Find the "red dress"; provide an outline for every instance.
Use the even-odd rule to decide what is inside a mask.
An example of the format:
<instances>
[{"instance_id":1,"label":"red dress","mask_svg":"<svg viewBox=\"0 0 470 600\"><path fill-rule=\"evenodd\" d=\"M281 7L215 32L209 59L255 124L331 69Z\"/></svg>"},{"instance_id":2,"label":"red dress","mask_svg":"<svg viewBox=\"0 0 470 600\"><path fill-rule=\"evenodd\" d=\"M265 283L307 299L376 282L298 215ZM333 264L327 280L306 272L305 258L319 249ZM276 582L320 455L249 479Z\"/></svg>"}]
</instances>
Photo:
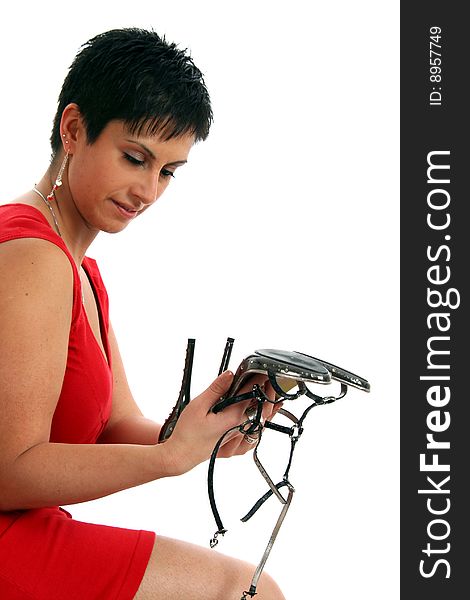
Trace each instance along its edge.
<instances>
[{"instance_id":1,"label":"red dress","mask_svg":"<svg viewBox=\"0 0 470 600\"><path fill-rule=\"evenodd\" d=\"M70 514L58 507L47 507L39 509L0 512L0 600L131 600L135 595L142 579L154 544L155 534L147 531L137 531L75 521ZM101 334L108 361L104 357L88 322L81 298L81 282L77 268L63 241L52 229L40 211L28 205L12 204L0 206L0 243L19 238L40 238L49 241L62 249L72 263L74 283L72 317L66 369L62 389L52 421L50 442L95 444L104 429L111 413L112 383L111 359L107 334L109 320L107 295L96 262L89 258L84 258L83 265L94 291L100 316Z\"/></svg>"}]
</instances>

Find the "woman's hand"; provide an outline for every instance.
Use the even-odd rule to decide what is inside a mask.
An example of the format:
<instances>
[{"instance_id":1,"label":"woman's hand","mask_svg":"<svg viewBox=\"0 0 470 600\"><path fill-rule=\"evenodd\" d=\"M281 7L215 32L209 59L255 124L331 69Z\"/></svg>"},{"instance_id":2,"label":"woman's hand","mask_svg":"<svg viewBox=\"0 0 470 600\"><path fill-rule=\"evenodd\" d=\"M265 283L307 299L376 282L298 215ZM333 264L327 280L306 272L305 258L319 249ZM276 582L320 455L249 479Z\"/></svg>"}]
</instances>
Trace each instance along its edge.
<instances>
[{"instance_id":1,"label":"woman's hand","mask_svg":"<svg viewBox=\"0 0 470 600\"><path fill-rule=\"evenodd\" d=\"M211 409L214 405L229 389L233 379L233 375L229 370L218 376L205 391L191 401L181 414L170 438L164 442L164 446L169 473L176 475L186 472L198 464L208 459L221 436L230 429L238 426L247 421L246 409L250 406L252 400L243 401L233 405L216 414L212 413ZM227 436L219 451L218 457L227 457L242 454L254 448L253 444L248 443L241 432L235 430ZM265 393L270 399L274 399L275 394L265 375L257 375L241 388L240 394L250 391L256 383L264 387ZM281 406L265 402L263 408L263 420L271 419Z\"/></svg>"},{"instance_id":2,"label":"woman's hand","mask_svg":"<svg viewBox=\"0 0 470 600\"><path fill-rule=\"evenodd\" d=\"M240 455L252 450L256 447L256 442L250 440L257 440L259 434L255 433L249 434L246 439L243 433L237 431L228 435L221 447L218 453L218 457L223 458L227 458L236 455ZM240 394L251 391L256 383L261 387L264 393L271 401L275 400L276 395L266 376L258 375L250 379L249 383L242 387L238 393ZM264 402L262 410L261 425L265 422L273 419L282 406L282 402L275 404L268 402ZM253 400L249 400L243 403L245 410L251 405L253 405ZM248 417L245 411L242 416L243 418L242 422L247 421Z\"/></svg>"}]
</instances>

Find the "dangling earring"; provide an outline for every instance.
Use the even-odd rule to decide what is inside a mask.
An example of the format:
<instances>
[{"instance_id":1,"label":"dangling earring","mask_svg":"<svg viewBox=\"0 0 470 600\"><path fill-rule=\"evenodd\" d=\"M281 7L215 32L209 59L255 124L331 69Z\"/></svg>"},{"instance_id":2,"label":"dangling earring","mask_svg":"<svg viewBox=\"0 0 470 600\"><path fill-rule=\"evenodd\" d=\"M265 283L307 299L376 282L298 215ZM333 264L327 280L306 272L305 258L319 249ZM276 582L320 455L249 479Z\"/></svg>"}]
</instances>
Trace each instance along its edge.
<instances>
[{"instance_id":1,"label":"dangling earring","mask_svg":"<svg viewBox=\"0 0 470 600\"><path fill-rule=\"evenodd\" d=\"M52 189L50 193L48 194L47 199L51 201L55 200L55 192L58 187L62 186L62 177L68 162L69 156L69 151L67 148L66 153L60 168L56 179ZM68 144L68 140L66 140L65 143ZM65 137L65 134L62 135Z\"/></svg>"}]
</instances>

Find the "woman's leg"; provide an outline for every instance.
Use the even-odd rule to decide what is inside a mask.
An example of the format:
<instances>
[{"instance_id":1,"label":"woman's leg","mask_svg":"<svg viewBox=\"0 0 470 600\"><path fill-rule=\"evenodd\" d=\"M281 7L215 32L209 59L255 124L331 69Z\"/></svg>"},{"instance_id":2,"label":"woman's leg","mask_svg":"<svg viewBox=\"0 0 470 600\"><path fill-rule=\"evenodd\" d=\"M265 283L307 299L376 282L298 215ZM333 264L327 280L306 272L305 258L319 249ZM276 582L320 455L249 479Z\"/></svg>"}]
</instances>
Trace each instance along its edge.
<instances>
[{"instance_id":1,"label":"woman's leg","mask_svg":"<svg viewBox=\"0 0 470 600\"><path fill-rule=\"evenodd\" d=\"M206 600L240 600L243 591L248 589L255 569L252 565L224 555L212 550L161 536L157 536L153 551L144 577L134 600ZM256 600L285 600L284 595L271 577L264 573L260 576Z\"/></svg>"}]
</instances>

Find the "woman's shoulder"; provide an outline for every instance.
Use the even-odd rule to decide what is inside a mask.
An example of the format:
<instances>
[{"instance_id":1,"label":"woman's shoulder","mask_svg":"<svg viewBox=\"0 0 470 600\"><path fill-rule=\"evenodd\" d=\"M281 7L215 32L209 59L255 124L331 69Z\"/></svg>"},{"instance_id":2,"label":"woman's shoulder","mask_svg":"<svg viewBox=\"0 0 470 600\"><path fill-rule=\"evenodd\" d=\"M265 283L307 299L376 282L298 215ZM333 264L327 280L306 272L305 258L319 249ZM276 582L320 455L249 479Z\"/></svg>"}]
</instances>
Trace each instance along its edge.
<instances>
[{"instance_id":1,"label":"woman's shoulder","mask_svg":"<svg viewBox=\"0 0 470 600\"><path fill-rule=\"evenodd\" d=\"M16 285L19 280L26 279L34 286L47 289L53 278L63 279L68 284L73 281L73 270L70 262L61 248L45 239L33 237L11 238L0 245L0 277L3 289Z\"/></svg>"},{"instance_id":2,"label":"woman's shoulder","mask_svg":"<svg viewBox=\"0 0 470 600\"><path fill-rule=\"evenodd\" d=\"M14 239L0 245L0 329L2 333L2 350L7 354L14 339L24 339L28 330L35 331L40 327L47 339L52 339L52 327L56 327L61 331L70 331L70 325L74 322L77 302L73 282L73 272L69 261L61 249L45 240L39 239L22 238ZM52 314L56 319L52 325L50 321ZM28 339L36 339L32 333Z\"/></svg>"},{"instance_id":3,"label":"woman's shoulder","mask_svg":"<svg viewBox=\"0 0 470 600\"><path fill-rule=\"evenodd\" d=\"M4 291L12 287L6 283L11 279L27 278L40 288L44 288L44 294L48 293L48 283L52 278L61 280L64 286L64 293L68 294L71 285L73 289L73 320L79 317L81 302L81 286L78 268L63 239L55 232L42 212L33 206L26 203L13 203L0 205L0 278L3 282ZM85 257L82 263L100 296L102 303L107 302L107 295L97 263L94 259Z\"/></svg>"},{"instance_id":4,"label":"woman's shoulder","mask_svg":"<svg viewBox=\"0 0 470 600\"><path fill-rule=\"evenodd\" d=\"M24 204L5 204L0 206L0 278L2 282L0 294L8 297L16 289L34 289L36 293L47 296L52 285L62 285L64 291L70 290L74 279L74 273L73 262L62 239L56 235L41 212L34 207Z\"/></svg>"},{"instance_id":5,"label":"woman's shoulder","mask_svg":"<svg viewBox=\"0 0 470 600\"><path fill-rule=\"evenodd\" d=\"M19 254L28 260L28 253L32 253L37 260L51 260L55 256L59 263L70 263L70 267L74 270L74 262L62 238L53 231L44 215L35 207L27 204L17 203L0 205L0 256L10 253L9 247L20 249Z\"/></svg>"}]
</instances>

